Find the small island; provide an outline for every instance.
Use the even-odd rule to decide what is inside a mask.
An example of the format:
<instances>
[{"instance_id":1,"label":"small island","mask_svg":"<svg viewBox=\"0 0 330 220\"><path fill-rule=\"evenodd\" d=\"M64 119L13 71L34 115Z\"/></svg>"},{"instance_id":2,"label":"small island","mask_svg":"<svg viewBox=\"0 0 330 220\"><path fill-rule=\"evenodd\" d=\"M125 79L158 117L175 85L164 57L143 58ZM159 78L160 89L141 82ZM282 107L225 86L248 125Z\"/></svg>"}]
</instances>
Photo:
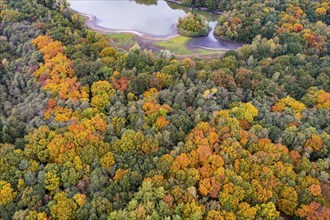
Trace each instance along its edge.
<instances>
[{"instance_id":1,"label":"small island","mask_svg":"<svg viewBox=\"0 0 330 220\"><path fill-rule=\"evenodd\" d=\"M184 18L179 17L177 26L178 32L180 35L188 37L204 37L208 35L211 30L211 29L207 21L203 16L189 12Z\"/></svg>"}]
</instances>

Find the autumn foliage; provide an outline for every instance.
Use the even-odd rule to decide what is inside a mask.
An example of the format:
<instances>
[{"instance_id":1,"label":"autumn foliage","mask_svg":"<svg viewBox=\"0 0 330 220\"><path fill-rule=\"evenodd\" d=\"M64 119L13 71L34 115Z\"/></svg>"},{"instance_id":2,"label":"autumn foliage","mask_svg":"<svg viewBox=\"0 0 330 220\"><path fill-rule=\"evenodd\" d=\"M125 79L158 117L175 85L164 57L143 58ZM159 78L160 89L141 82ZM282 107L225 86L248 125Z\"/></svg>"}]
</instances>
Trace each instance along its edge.
<instances>
[{"instance_id":1,"label":"autumn foliage","mask_svg":"<svg viewBox=\"0 0 330 220\"><path fill-rule=\"evenodd\" d=\"M46 35L44 36L40 36L33 40L33 43L37 45L38 49L43 53L44 57L45 63L40 65L39 69L34 73L35 76L42 85L45 90L49 91L55 95L58 95L59 98L65 100L70 99L74 101L82 101L88 99L88 94L85 88L81 87L74 75L74 71L73 69L71 60L66 56L63 53L64 48L61 43L50 38L50 37Z\"/></svg>"},{"instance_id":2,"label":"autumn foliage","mask_svg":"<svg viewBox=\"0 0 330 220\"><path fill-rule=\"evenodd\" d=\"M137 45L125 50L140 40L129 34L100 34L84 27L84 19L68 8L66 1L42 0L10 1L0 14L0 219L54 220L59 219L101 219L115 220L138 219L208 220L233 219L260 219L273 220L285 218L320 219L328 220L330 215L329 192L330 109L329 80L329 5L327 1L228 1L180 0L184 3L225 11L219 18L215 34L242 42L241 48L221 53L215 51L205 59L196 55L177 56L170 50L152 51ZM190 15L182 23L195 32L199 18L204 23L204 18ZM155 1L138 0L138 4L154 4ZM226 42L224 46L239 46L238 42Z\"/></svg>"}]
</instances>

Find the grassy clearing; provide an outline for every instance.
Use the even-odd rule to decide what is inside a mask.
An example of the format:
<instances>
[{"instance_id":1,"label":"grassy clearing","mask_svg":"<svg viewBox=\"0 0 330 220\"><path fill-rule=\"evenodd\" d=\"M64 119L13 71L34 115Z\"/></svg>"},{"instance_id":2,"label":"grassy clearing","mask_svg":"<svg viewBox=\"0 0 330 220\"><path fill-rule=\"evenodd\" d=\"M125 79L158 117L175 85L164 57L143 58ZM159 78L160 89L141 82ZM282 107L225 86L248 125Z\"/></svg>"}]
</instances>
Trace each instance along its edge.
<instances>
[{"instance_id":1,"label":"grassy clearing","mask_svg":"<svg viewBox=\"0 0 330 220\"><path fill-rule=\"evenodd\" d=\"M165 41L163 41L155 42L155 45L160 47L171 51L177 54L185 55L189 55L194 53L193 52L185 47L186 44L189 40L190 38L182 36L178 36Z\"/></svg>"},{"instance_id":2,"label":"grassy clearing","mask_svg":"<svg viewBox=\"0 0 330 220\"><path fill-rule=\"evenodd\" d=\"M199 49L191 50L186 47L187 42L192 38L181 36L180 36L164 41L159 41L154 43L155 45L164 49L169 50L173 52L178 55L201 55L216 54L223 53L223 51L215 51L203 49Z\"/></svg>"},{"instance_id":3,"label":"grassy clearing","mask_svg":"<svg viewBox=\"0 0 330 220\"><path fill-rule=\"evenodd\" d=\"M172 51L173 52L178 55L188 55L186 56L194 55L198 56L199 55L209 55L222 54L225 52L217 50L215 51L203 49L197 49L191 50L186 47L187 42L192 38L182 36L178 36L165 41L158 41L153 43L154 46L168 50ZM126 33L113 33L109 34L106 34L105 36L108 42L113 46L117 48L126 49L128 49L132 47L137 41L134 34Z\"/></svg>"},{"instance_id":4,"label":"grassy clearing","mask_svg":"<svg viewBox=\"0 0 330 220\"><path fill-rule=\"evenodd\" d=\"M136 42L134 35L135 34L127 33L110 33L112 34L107 34L105 35L107 40L113 44L114 46L121 47L128 47L133 46Z\"/></svg>"}]
</instances>

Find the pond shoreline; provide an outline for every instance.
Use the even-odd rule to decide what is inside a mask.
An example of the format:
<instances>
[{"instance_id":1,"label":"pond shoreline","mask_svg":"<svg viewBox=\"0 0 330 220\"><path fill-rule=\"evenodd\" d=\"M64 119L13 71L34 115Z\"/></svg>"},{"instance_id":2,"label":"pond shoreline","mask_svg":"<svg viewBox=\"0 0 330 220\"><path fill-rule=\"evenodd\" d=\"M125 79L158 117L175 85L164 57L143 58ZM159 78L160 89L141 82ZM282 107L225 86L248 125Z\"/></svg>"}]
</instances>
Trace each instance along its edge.
<instances>
[{"instance_id":1,"label":"pond shoreline","mask_svg":"<svg viewBox=\"0 0 330 220\"><path fill-rule=\"evenodd\" d=\"M179 36L178 32L177 32L176 28L173 28L173 33L169 35L159 36L151 35L142 33L137 31L131 30L110 29L108 28L102 27L96 24L97 19L96 16L80 12L71 8L69 9L80 15L85 18L86 18L85 23L84 21L85 26L92 30L96 31L102 34L121 33L130 33L138 36L139 37L152 41L155 41L168 40L175 37Z\"/></svg>"},{"instance_id":2,"label":"pond shoreline","mask_svg":"<svg viewBox=\"0 0 330 220\"><path fill-rule=\"evenodd\" d=\"M136 37L139 42L143 42L144 45L150 44L151 45L158 41L166 41L174 38L180 36L176 27L176 25L173 25L171 34L162 36L158 36L139 32L140 31L128 30L112 29L100 26L97 23L98 20L96 16L78 11L70 7L70 10L76 13L85 18L84 25L88 28L94 31L98 32L102 34L128 33L132 34ZM192 46L191 44L187 43L185 46L190 50L192 51L199 48L199 49L203 49L211 51L224 51L235 50L238 48L236 47L219 47L197 46ZM175 4L184 5L184 4L175 0L165 0L166 2L170 2ZM201 9L196 8L199 10ZM192 40L194 39L193 37Z\"/></svg>"}]
</instances>

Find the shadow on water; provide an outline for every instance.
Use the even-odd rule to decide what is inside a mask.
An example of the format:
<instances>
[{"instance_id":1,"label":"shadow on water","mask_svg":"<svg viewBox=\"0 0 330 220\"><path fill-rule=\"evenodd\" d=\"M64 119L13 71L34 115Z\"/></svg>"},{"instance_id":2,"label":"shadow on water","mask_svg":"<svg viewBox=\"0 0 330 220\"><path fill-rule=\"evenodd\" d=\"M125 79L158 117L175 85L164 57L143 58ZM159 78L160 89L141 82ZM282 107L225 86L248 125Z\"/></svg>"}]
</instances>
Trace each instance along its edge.
<instances>
[{"instance_id":1,"label":"shadow on water","mask_svg":"<svg viewBox=\"0 0 330 220\"><path fill-rule=\"evenodd\" d=\"M242 46L243 46L243 44L235 41L223 39L216 38L214 35L214 32L217 22L212 21L214 22L209 22L209 26L210 25L212 29L208 36L206 37L200 37L191 39L188 43L188 47L193 49L198 48L202 48L212 50L220 49L225 50L234 50Z\"/></svg>"}]
</instances>

